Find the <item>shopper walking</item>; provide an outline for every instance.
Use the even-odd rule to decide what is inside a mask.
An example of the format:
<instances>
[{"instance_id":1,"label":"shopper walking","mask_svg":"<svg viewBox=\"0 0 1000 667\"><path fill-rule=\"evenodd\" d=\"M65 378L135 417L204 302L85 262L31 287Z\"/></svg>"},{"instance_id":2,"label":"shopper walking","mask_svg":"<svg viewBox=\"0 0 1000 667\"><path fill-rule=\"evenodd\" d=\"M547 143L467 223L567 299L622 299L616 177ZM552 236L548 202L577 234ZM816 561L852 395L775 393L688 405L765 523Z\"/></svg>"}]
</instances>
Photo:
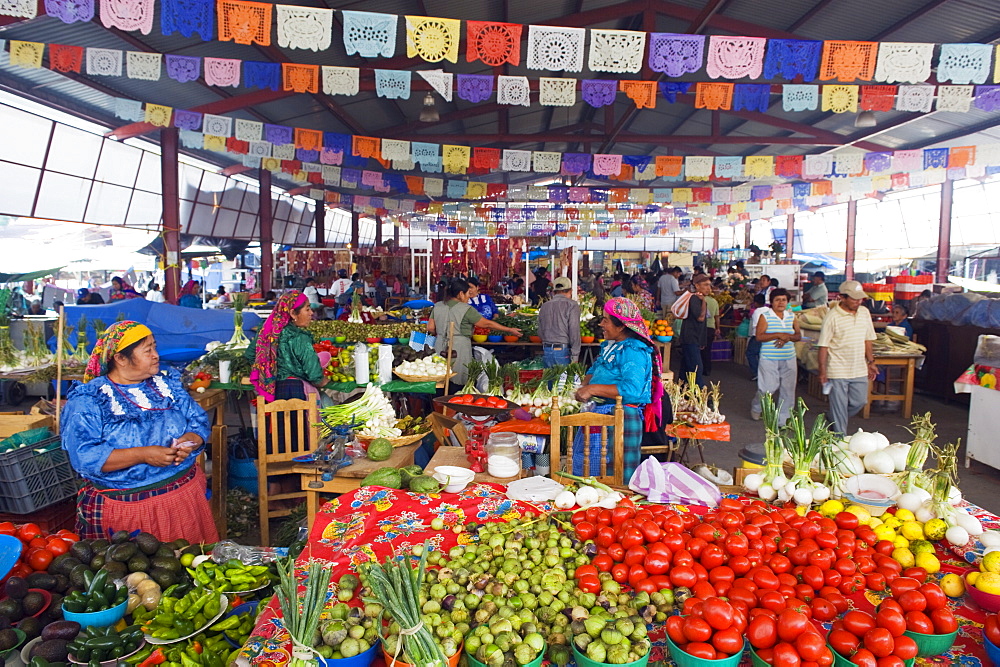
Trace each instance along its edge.
<instances>
[{"instance_id":1,"label":"shopper walking","mask_svg":"<svg viewBox=\"0 0 1000 667\"><path fill-rule=\"evenodd\" d=\"M840 302L830 309L822 325L818 342L819 352L819 382L825 386L829 381L830 417L834 430L842 434L847 434L848 419L859 412L868 401L869 383L877 374L872 343L876 338L870 312L861 307L861 303L867 296L858 282L852 280L842 283L839 288Z\"/></svg>"},{"instance_id":2,"label":"shopper walking","mask_svg":"<svg viewBox=\"0 0 1000 667\"><path fill-rule=\"evenodd\" d=\"M695 277L693 285L695 291L687 302L687 314L683 321L680 334L680 341L682 357L681 372L681 378L685 380L690 373L695 373L697 385L703 385L703 364L701 356L701 350L707 343L707 329L706 320L709 311L704 299L711 293L711 279L703 274Z\"/></svg>"},{"instance_id":3,"label":"shopper walking","mask_svg":"<svg viewBox=\"0 0 1000 667\"><path fill-rule=\"evenodd\" d=\"M564 365L578 361L581 346L580 325L581 308L577 302L570 298L569 293L572 287L571 279L559 276L553 283L553 298L541 305L538 314L538 334L542 339L543 357L546 368L558 365Z\"/></svg>"},{"instance_id":4,"label":"shopper walking","mask_svg":"<svg viewBox=\"0 0 1000 667\"><path fill-rule=\"evenodd\" d=\"M761 346L757 382L758 388L751 405L751 415L754 420L759 420L761 416L761 400L764 394L772 394L778 391L778 418L780 426L785 423L794 404L797 375L797 362L794 343L801 339L801 333L794 313L788 310L789 295L786 289L778 288L771 292L771 308L761 310L761 315L757 322L756 337Z\"/></svg>"},{"instance_id":5,"label":"shopper walking","mask_svg":"<svg viewBox=\"0 0 1000 667\"><path fill-rule=\"evenodd\" d=\"M825 284L825 275L822 271L817 271L812 274L811 279L812 287L805 292L803 299L803 308L812 308L828 305L828 289Z\"/></svg>"}]
</instances>

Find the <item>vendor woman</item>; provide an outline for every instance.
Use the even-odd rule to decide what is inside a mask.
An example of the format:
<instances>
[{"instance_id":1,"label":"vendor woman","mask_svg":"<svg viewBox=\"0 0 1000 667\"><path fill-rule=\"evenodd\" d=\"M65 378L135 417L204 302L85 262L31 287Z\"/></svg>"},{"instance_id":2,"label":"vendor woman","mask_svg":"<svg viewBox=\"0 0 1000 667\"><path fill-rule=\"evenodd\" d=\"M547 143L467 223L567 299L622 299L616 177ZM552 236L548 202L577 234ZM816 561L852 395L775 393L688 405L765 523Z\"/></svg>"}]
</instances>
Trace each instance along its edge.
<instances>
[{"instance_id":1,"label":"vendor woman","mask_svg":"<svg viewBox=\"0 0 1000 667\"><path fill-rule=\"evenodd\" d=\"M194 544L217 542L218 536L205 495L205 476L195 461L210 432L209 418L182 386L177 371L160 371L158 352L150 328L131 320L114 323L98 340L85 373L84 384L74 387L62 412L62 441L72 465L85 481L78 495L77 532L85 539L108 538L109 534L119 530L148 532L164 541L183 538Z\"/></svg>"},{"instance_id":2,"label":"vendor woman","mask_svg":"<svg viewBox=\"0 0 1000 667\"><path fill-rule=\"evenodd\" d=\"M307 328L314 316L308 297L300 291L291 291L281 296L253 343L247 349L246 356L252 363L249 379L259 395L267 401L294 399L304 399L329 382L325 375L318 355L313 346L313 339Z\"/></svg>"},{"instance_id":3,"label":"vendor woman","mask_svg":"<svg viewBox=\"0 0 1000 667\"><path fill-rule=\"evenodd\" d=\"M641 461L641 445L644 431L653 428L660 416L659 407L663 392L660 376L660 359L638 306L627 297L615 297L605 303L603 317L600 323L605 341L601 345L599 356L589 369L582 386L576 391L576 398L582 402L594 401L594 406L590 411L602 414L612 414L616 398L620 395L624 408L624 454L623 477L626 484ZM599 434L593 433L588 448L589 475L601 475ZM573 445L573 474L584 475L584 446L582 429L578 429ZM608 462L612 460L612 431L608 429Z\"/></svg>"},{"instance_id":4,"label":"vendor woman","mask_svg":"<svg viewBox=\"0 0 1000 667\"><path fill-rule=\"evenodd\" d=\"M447 288L448 299L435 304L427 328L429 333L436 336L434 350L443 356L448 350L448 336L454 324L452 347L456 355L452 368L455 375L452 379L453 383L464 385L468 378L467 365L473 358L471 337L475 327L487 328L512 335L521 336L520 330L504 326L483 317L468 301L476 294L471 285L466 280L454 279Z\"/></svg>"}]
</instances>

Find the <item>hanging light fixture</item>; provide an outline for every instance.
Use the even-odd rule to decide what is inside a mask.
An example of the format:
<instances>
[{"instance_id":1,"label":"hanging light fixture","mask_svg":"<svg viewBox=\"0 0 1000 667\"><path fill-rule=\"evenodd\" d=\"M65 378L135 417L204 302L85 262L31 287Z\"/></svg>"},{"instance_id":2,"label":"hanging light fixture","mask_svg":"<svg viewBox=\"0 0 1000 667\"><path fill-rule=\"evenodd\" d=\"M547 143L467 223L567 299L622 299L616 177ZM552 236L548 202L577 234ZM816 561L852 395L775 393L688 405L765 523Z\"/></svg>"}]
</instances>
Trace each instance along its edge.
<instances>
[{"instance_id":1,"label":"hanging light fixture","mask_svg":"<svg viewBox=\"0 0 1000 667\"><path fill-rule=\"evenodd\" d=\"M419 116L419 121L427 123L436 122L440 120L439 114L436 108L434 97L429 91L425 95L423 102L423 107Z\"/></svg>"},{"instance_id":2,"label":"hanging light fixture","mask_svg":"<svg viewBox=\"0 0 1000 667\"><path fill-rule=\"evenodd\" d=\"M877 124L876 117L873 111L867 110L869 111L863 111L857 115L854 124L855 127L862 128L868 128L875 127Z\"/></svg>"}]
</instances>

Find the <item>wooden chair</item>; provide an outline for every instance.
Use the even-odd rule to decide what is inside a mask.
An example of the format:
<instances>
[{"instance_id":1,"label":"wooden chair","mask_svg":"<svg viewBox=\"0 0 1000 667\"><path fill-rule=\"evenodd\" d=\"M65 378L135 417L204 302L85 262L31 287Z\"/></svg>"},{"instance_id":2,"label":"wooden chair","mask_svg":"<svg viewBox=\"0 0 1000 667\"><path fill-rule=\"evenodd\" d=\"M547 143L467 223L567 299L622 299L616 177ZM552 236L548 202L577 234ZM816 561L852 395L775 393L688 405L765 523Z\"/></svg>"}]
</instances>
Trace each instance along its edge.
<instances>
[{"instance_id":1,"label":"wooden chair","mask_svg":"<svg viewBox=\"0 0 1000 667\"><path fill-rule=\"evenodd\" d=\"M271 500L306 499L306 493L300 489L295 492L268 494L268 477L275 475L291 474L294 458L315 450L320 443L318 406L315 398L311 400L279 400L268 403L258 398L257 408L259 515L262 546L269 546L269 519L290 515L291 509L270 509Z\"/></svg>"},{"instance_id":2,"label":"wooden chair","mask_svg":"<svg viewBox=\"0 0 1000 667\"><path fill-rule=\"evenodd\" d=\"M620 395L616 400L614 411L609 415L593 413L581 413L562 416L558 404L558 399L554 397L550 419L550 459L552 472L561 470L562 429L567 427L566 450L567 470L573 471L573 456L574 428L584 428L584 451L583 474L587 476L593 476L601 482L611 485L623 486L624 444L624 412ZM590 439L589 427L600 427L600 470L590 470ZM612 466L609 471L607 463L608 427L613 427L612 448Z\"/></svg>"}]
</instances>

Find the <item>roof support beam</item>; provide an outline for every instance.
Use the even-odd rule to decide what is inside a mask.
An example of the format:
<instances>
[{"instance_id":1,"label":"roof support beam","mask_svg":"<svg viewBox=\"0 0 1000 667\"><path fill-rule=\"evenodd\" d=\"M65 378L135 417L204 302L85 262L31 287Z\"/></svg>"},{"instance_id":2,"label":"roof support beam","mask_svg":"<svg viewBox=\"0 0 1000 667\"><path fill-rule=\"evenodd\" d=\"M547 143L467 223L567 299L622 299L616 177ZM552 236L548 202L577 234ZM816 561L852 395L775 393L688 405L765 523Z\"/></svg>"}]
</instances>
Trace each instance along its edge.
<instances>
[{"instance_id":1,"label":"roof support beam","mask_svg":"<svg viewBox=\"0 0 1000 667\"><path fill-rule=\"evenodd\" d=\"M242 95L226 98L192 108L191 110L203 113L218 114L228 113L256 105L283 99L295 94L288 91L273 91L269 89L265 89ZM122 140L142 135L157 129L148 123L141 122L123 126L109 132L104 135L118 140Z\"/></svg>"}]
</instances>

